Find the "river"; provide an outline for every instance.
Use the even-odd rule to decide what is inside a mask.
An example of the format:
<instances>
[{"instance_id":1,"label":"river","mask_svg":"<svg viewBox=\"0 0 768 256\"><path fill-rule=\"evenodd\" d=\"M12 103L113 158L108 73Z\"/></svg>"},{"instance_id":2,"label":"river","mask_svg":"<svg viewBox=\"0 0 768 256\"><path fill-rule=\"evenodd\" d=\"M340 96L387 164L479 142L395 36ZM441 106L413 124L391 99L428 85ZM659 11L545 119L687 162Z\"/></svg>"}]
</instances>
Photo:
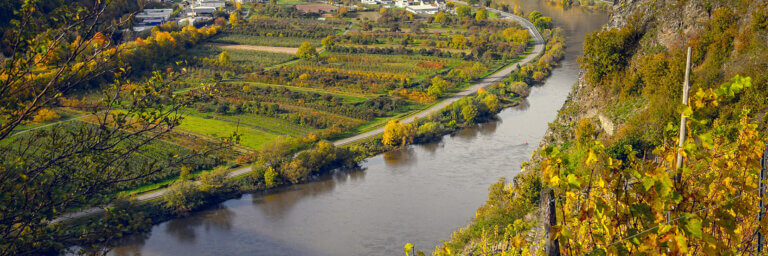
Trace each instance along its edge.
<instances>
[{"instance_id":1,"label":"river","mask_svg":"<svg viewBox=\"0 0 768 256\"><path fill-rule=\"evenodd\" d=\"M487 198L488 187L502 176L510 179L519 173L520 164L531 156L577 79L579 70L576 60L581 52L585 34L600 28L609 19L606 14L585 12L579 9L564 10L536 1L507 0L529 10L539 10L566 31L568 48L565 59L543 86L534 87L525 103L499 112L497 121L462 130L453 135L444 136L441 141L386 153L367 159L360 170L347 170L324 176L313 182L287 187L266 193L250 194L224 202L184 218L175 219L155 225L149 233L134 235L112 250L111 255L388 255L403 255L402 246L409 241L425 252L433 250L443 240L448 240L451 233L469 222L477 209Z\"/></svg>"}]
</instances>

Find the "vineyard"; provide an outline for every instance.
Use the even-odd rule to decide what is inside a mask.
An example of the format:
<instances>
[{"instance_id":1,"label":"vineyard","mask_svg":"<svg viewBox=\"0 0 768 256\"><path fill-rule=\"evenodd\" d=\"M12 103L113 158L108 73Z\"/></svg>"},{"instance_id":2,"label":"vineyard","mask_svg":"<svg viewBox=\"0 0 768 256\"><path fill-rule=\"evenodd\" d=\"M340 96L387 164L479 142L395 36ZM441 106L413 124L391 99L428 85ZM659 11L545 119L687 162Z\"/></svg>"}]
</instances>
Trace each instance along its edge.
<instances>
[{"instance_id":1,"label":"vineyard","mask_svg":"<svg viewBox=\"0 0 768 256\"><path fill-rule=\"evenodd\" d=\"M340 54L333 53L322 56L321 62L309 61L304 61L294 66L300 69L318 69L341 70L348 72L378 75L404 75L408 77L420 77L438 72L464 62L460 59L456 59L422 56L391 55L355 54Z\"/></svg>"},{"instance_id":2,"label":"vineyard","mask_svg":"<svg viewBox=\"0 0 768 256\"><path fill-rule=\"evenodd\" d=\"M472 22L426 23L420 25L435 30L414 28L393 31L365 29L371 21L348 19L320 20L290 16L281 18L262 14L270 8L286 8L267 5L243 22L225 28L207 44L192 49L189 55L194 79L225 79L225 83L219 84L215 98L207 102L198 102L188 109L190 116L180 128L187 133L213 138L237 131L241 136L241 145L254 150L261 149L265 144L279 136L298 138L321 135L329 138L361 129L382 125L388 117L402 115L425 107L513 60L528 48L530 36L515 22L489 20ZM323 46L324 52L293 61L297 56L281 53L266 52L267 47L300 47L304 41L315 47ZM408 15L401 13L385 13L373 23L373 27L389 27L392 21L410 19ZM351 31L343 33L349 22L353 22Z\"/></svg>"},{"instance_id":3,"label":"vineyard","mask_svg":"<svg viewBox=\"0 0 768 256\"><path fill-rule=\"evenodd\" d=\"M35 159L52 157L58 153L51 150L53 144L64 149L69 142L65 141L76 139L85 134L93 134L101 132L98 126L92 123L80 121L70 121L41 129L49 133L54 133L58 135L56 139L48 140L34 140L32 133L23 134L15 137L11 140L2 141L0 159L12 163L14 158ZM121 172L131 175L141 175L137 171L145 167L154 165L161 166L192 153L191 149L173 143L169 136L162 140L156 140L143 146L137 151L126 157L125 163L114 168L119 168ZM119 184L112 193L161 181L169 178L178 176L182 169L193 171L210 168L222 163L214 157L203 157L193 159L183 166L165 168L158 172L131 182ZM124 150L135 145L136 141L122 141L114 151ZM62 168L77 168L78 163L61 163ZM122 133L120 130L115 132Z\"/></svg>"},{"instance_id":4,"label":"vineyard","mask_svg":"<svg viewBox=\"0 0 768 256\"><path fill-rule=\"evenodd\" d=\"M217 45L202 45L190 50L189 54L192 58L187 59L196 66L217 70L254 70L268 67L295 59L295 55L280 53L250 50L230 49L225 49ZM227 52L229 58L228 62L222 63L218 58L223 52Z\"/></svg>"}]
</instances>

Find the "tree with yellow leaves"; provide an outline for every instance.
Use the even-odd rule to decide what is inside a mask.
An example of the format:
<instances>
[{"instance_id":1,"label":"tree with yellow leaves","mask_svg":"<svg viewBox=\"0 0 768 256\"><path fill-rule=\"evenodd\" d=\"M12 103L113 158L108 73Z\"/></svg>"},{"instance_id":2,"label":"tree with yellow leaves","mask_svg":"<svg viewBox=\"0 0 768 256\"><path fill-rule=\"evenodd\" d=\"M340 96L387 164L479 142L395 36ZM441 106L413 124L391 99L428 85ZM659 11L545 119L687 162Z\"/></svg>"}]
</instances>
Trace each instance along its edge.
<instances>
[{"instance_id":1,"label":"tree with yellow leaves","mask_svg":"<svg viewBox=\"0 0 768 256\"><path fill-rule=\"evenodd\" d=\"M382 143L387 146L394 147L402 147L412 143L415 135L415 130L411 124L404 124L399 122L395 120L390 120L385 127L385 129L382 140Z\"/></svg>"},{"instance_id":2,"label":"tree with yellow leaves","mask_svg":"<svg viewBox=\"0 0 768 256\"><path fill-rule=\"evenodd\" d=\"M217 60L220 65L226 65L231 63L230 56L228 52L226 51L222 51L218 56L218 60Z\"/></svg>"},{"instance_id":3,"label":"tree with yellow leaves","mask_svg":"<svg viewBox=\"0 0 768 256\"><path fill-rule=\"evenodd\" d=\"M239 26L242 22L241 16L240 12L231 12L229 16L229 23L233 26Z\"/></svg>"}]
</instances>

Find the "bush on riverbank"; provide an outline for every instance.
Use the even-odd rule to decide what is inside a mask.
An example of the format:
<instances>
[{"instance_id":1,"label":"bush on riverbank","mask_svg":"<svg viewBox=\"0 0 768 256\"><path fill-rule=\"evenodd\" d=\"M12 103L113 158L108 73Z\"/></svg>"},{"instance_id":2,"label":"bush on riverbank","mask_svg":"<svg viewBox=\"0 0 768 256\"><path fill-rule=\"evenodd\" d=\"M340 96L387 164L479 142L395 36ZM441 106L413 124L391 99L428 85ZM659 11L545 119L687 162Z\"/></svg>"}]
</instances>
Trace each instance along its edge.
<instances>
[{"instance_id":1,"label":"bush on riverbank","mask_svg":"<svg viewBox=\"0 0 768 256\"><path fill-rule=\"evenodd\" d=\"M354 167L359 160L358 153L351 149L346 147L335 147L332 143L323 140L316 143L311 149L299 152L293 157L289 154L279 154L282 152L286 152L284 147L277 145L269 151L264 152L272 152L260 155L260 159L252 165L253 172L243 179L241 186L251 189L261 190L275 187L282 184L298 184L306 181L312 176L321 174L340 167Z\"/></svg>"},{"instance_id":2,"label":"bush on riverbank","mask_svg":"<svg viewBox=\"0 0 768 256\"><path fill-rule=\"evenodd\" d=\"M231 192L232 188L232 184L226 180L228 171L225 167L220 167L202 174L197 179L197 183L182 176L169 187L166 193L162 198L165 209L174 215L183 216L205 204L208 201L212 201L208 198L219 198L219 195L227 192Z\"/></svg>"}]
</instances>

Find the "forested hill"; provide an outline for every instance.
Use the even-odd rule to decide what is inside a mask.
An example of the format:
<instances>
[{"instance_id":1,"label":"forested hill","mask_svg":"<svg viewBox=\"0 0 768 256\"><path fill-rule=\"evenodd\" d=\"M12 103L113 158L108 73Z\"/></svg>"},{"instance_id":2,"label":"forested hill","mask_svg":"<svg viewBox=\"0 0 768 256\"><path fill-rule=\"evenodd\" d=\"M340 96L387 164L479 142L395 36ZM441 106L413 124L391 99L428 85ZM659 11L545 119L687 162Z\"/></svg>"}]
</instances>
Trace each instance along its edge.
<instances>
[{"instance_id":1,"label":"forested hill","mask_svg":"<svg viewBox=\"0 0 768 256\"><path fill-rule=\"evenodd\" d=\"M737 122L743 110L750 109L752 117L761 117L767 108L765 98L768 94L766 83L768 77L764 71L768 64L766 29L768 25L768 11L765 1L623 1L618 3L608 25L603 31L596 31L587 37L583 57L580 61L583 73L570 101L562 110L556 128L551 130L559 142L575 139L573 132L580 120L592 118L593 123L604 130L599 137L611 142L622 140L622 144L607 143L621 149L628 142L636 149L650 150L675 136L675 132L665 133L668 124L678 127L686 58L686 47L692 47L691 99L701 90L705 93L717 89L738 75L751 78L752 86L715 108L702 113L702 118L717 120L722 124ZM572 135L562 138L558 135Z\"/></svg>"},{"instance_id":2,"label":"forested hill","mask_svg":"<svg viewBox=\"0 0 768 256\"><path fill-rule=\"evenodd\" d=\"M544 250L543 245L546 241L540 210L542 190L553 189L555 198L544 203L554 202L557 220L551 231L562 255L705 254L715 252L725 254L750 254L757 246L760 159L765 148L766 121L765 114L768 109L768 7L767 1L685 0L625 0L616 2L610 21L604 28L587 36L583 56L580 60L582 72L567 102L550 128L542 146L511 184L499 183L491 187L488 202L479 209L472 223L454 234L451 241L437 249L436 255L500 252L526 254ZM689 106L681 104L687 47L692 47ZM681 114L687 116L684 147L677 147ZM677 169L677 152L682 154L681 168Z\"/></svg>"}]
</instances>

